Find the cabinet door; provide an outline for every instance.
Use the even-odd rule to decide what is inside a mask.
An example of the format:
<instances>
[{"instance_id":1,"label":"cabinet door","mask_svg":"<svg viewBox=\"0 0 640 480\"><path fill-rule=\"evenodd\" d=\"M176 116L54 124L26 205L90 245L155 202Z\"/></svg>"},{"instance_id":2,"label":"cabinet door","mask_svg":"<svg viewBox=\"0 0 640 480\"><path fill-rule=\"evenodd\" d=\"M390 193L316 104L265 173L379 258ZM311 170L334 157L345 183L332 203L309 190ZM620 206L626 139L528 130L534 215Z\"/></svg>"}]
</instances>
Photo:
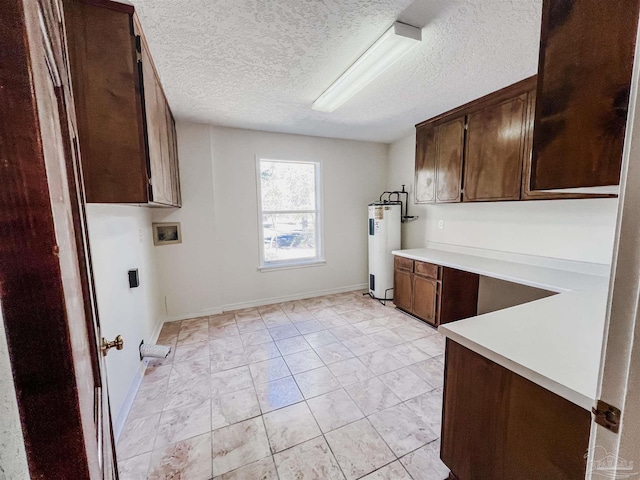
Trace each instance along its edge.
<instances>
[{"instance_id":1,"label":"cabinet door","mask_svg":"<svg viewBox=\"0 0 640 480\"><path fill-rule=\"evenodd\" d=\"M435 170L436 158L436 147L435 134L436 130L433 125L424 125L416 128L416 145L415 168L415 199L416 203L435 203L435 184L436 174Z\"/></svg>"},{"instance_id":2,"label":"cabinet door","mask_svg":"<svg viewBox=\"0 0 640 480\"><path fill-rule=\"evenodd\" d=\"M166 183L169 177L168 164L168 139L166 131L166 115L164 98L148 52L143 43L141 56L145 113L147 142L148 162L151 186L151 201L163 204L172 204L171 192Z\"/></svg>"},{"instance_id":3,"label":"cabinet door","mask_svg":"<svg viewBox=\"0 0 640 480\"><path fill-rule=\"evenodd\" d=\"M464 127L465 117L460 117L448 123L438 126L436 132L437 155L436 160L436 202L441 203L460 202L462 174L462 167L464 143Z\"/></svg>"},{"instance_id":4,"label":"cabinet door","mask_svg":"<svg viewBox=\"0 0 640 480\"><path fill-rule=\"evenodd\" d=\"M437 325L436 318L437 294L438 283L436 281L414 275L413 278L413 314L433 325Z\"/></svg>"},{"instance_id":5,"label":"cabinet door","mask_svg":"<svg viewBox=\"0 0 640 480\"><path fill-rule=\"evenodd\" d=\"M394 294L393 301L396 306L397 307L410 313L412 309L413 284L412 286L412 274L396 269L394 272Z\"/></svg>"},{"instance_id":6,"label":"cabinet door","mask_svg":"<svg viewBox=\"0 0 640 480\"><path fill-rule=\"evenodd\" d=\"M589 0L543 0L543 7L533 151L531 188L537 190L615 185L619 183L638 18L638 0L615 1Z\"/></svg>"},{"instance_id":7,"label":"cabinet door","mask_svg":"<svg viewBox=\"0 0 640 480\"><path fill-rule=\"evenodd\" d=\"M521 177L526 131L527 95L523 94L515 98L489 106L468 115L463 197L465 201L519 200L520 196Z\"/></svg>"}]
</instances>

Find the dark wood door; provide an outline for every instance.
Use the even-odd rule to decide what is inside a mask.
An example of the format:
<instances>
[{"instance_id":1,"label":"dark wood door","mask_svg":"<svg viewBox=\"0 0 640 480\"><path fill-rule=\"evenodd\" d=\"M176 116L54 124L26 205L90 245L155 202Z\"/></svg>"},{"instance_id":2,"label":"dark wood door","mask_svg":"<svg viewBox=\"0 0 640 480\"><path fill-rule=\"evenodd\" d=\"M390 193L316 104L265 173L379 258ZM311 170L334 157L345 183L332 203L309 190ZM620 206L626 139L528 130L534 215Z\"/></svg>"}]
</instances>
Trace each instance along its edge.
<instances>
[{"instance_id":1,"label":"dark wood door","mask_svg":"<svg viewBox=\"0 0 640 480\"><path fill-rule=\"evenodd\" d=\"M148 199L146 152L142 115L142 107L135 37L131 30L130 17L133 13L133 6L121 4L99 5L77 0L64 0L65 20L70 49L69 56L72 70L75 107L78 123L87 201L91 203L146 203Z\"/></svg>"},{"instance_id":2,"label":"dark wood door","mask_svg":"<svg viewBox=\"0 0 640 480\"><path fill-rule=\"evenodd\" d=\"M29 469L31 478L117 479L108 403L98 340L100 332L96 311L87 238L76 124L67 58L62 6L55 0L26 2L13 0L5 2L0 21L0 42L5 48L0 49L0 101L8 108L0 118L0 137L5 140L0 148L4 189L0 189L0 212L3 238L0 244L0 300Z\"/></svg>"},{"instance_id":3,"label":"dark wood door","mask_svg":"<svg viewBox=\"0 0 640 480\"><path fill-rule=\"evenodd\" d=\"M435 170L436 158L436 128L432 125L425 125L416 127L416 145L415 168L415 199L416 203L435 203L435 198L436 172Z\"/></svg>"},{"instance_id":4,"label":"dark wood door","mask_svg":"<svg viewBox=\"0 0 640 480\"><path fill-rule=\"evenodd\" d=\"M483 201L516 200L520 198L522 167L526 132L527 95L523 94L514 98L486 107L467 116L467 134L465 160L463 201Z\"/></svg>"},{"instance_id":5,"label":"dark wood door","mask_svg":"<svg viewBox=\"0 0 640 480\"><path fill-rule=\"evenodd\" d=\"M638 18L639 0L544 0L543 7L533 151L531 188L535 190L612 185L619 183Z\"/></svg>"},{"instance_id":6,"label":"dark wood door","mask_svg":"<svg viewBox=\"0 0 640 480\"><path fill-rule=\"evenodd\" d=\"M396 269L394 272L394 294L393 301L396 306L397 307L410 313L412 309L413 284L412 286L412 274L401 270Z\"/></svg>"},{"instance_id":7,"label":"dark wood door","mask_svg":"<svg viewBox=\"0 0 640 480\"><path fill-rule=\"evenodd\" d=\"M460 117L449 122L438 126L436 131L437 147L436 170L436 202L441 203L459 202L461 197L461 191L465 122L465 117Z\"/></svg>"},{"instance_id":8,"label":"dark wood door","mask_svg":"<svg viewBox=\"0 0 640 480\"><path fill-rule=\"evenodd\" d=\"M438 285L437 281L416 275L413 275L413 314L433 325L436 325L436 314Z\"/></svg>"},{"instance_id":9,"label":"dark wood door","mask_svg":"<svg viewBox=\"0 0 640 480\"><path fill-rule=\"evenodd\" d=\"M451 340L447 340L445 366L445 375L441 448L441 458L458 480L572 480L584 478L586 470L585 454L588 449L591 413Z\"/></svg>"}]
</instances>

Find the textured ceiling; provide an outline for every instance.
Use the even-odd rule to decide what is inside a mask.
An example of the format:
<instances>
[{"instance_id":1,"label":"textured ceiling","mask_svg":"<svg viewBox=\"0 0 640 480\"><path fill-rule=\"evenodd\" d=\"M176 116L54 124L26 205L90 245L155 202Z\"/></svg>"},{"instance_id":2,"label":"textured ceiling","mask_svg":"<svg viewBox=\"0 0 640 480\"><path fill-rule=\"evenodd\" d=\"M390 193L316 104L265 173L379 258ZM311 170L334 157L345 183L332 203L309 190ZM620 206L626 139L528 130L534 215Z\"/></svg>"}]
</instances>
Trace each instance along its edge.
<instances>
[{"instance_id":1,"label":"textured ceiling","mask_svg":"<svg viewBox=\"0 0 640 480\"><path fill-rule=\"evenodd\" d=\"M536 73L542 0L142 0L132 0L138 12L171 107L176 118L234 127L331 137L390 142L409 134L416 123L521 79ZM356 58L386 30L396 19L423 28L423 42L333 113L311 111L311 104Z\"/></svg>"}]
</instances>

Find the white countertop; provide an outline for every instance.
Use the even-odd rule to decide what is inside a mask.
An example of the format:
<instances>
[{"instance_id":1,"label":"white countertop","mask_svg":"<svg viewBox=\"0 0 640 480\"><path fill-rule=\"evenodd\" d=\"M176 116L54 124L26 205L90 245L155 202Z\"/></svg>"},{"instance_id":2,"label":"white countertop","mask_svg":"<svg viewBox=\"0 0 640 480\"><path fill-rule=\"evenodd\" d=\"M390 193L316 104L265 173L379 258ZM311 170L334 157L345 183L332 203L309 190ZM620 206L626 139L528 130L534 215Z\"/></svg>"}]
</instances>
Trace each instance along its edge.
<instances>
[{"instance_id":1,"label":"white countertop","mask_svg":"<svg viewBox=\"0 0 640 480\"><path fill-rule=\"evenodd\" d=\"M556 295L513 307L442 325L438 330L452 340L588 410L594 405L596 397L609 279L604 277L518 263L434 249L395 250L393 254L560 293Z\"/></svg>"}]
</instances>

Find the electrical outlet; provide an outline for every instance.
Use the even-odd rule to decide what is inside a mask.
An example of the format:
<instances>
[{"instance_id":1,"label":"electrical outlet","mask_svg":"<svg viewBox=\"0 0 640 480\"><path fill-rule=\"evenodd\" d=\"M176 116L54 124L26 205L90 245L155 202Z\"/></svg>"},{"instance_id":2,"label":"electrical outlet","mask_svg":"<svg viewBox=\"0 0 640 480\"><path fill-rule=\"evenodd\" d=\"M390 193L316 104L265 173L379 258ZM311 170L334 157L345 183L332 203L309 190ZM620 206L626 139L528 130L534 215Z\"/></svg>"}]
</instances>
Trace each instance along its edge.
<instances>
[{"instance_id":1,"label":"electrical outlet","mask_svg":"<svg viewBox=\"0 0 640 480\"><path fill-rule=\"evenodd\" d=\"M438 223L438 229L444 229L444 222L443 220L439 220Z\"/></svg>"}]
</instances>

